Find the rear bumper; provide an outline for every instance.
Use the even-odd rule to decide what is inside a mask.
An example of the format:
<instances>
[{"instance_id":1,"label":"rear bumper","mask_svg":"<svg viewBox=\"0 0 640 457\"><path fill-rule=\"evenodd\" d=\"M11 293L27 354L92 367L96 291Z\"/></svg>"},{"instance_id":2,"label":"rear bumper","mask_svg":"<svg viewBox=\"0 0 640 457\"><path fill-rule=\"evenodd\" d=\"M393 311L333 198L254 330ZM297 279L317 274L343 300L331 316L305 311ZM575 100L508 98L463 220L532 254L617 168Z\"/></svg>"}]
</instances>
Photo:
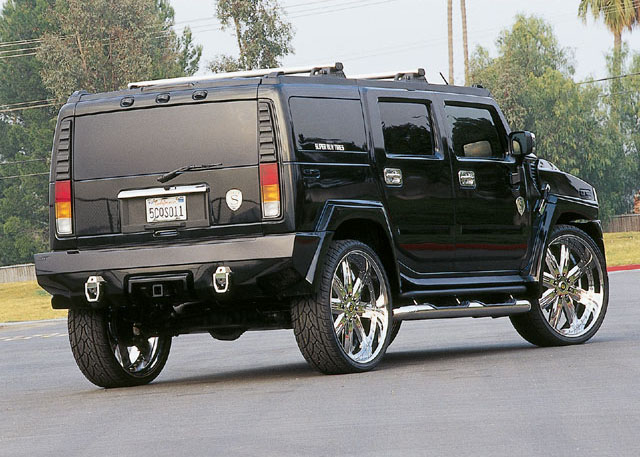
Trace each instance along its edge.
<instances>
[{"instance_id":1,"label":"rear bumper","mask_svg":"<svg viewBox=\"0 0 640 457\"><path fill-rule=\"evenodd\" d=\"M132 298L128 296L128 278L174 274L187 274L188 286L185 297L175 297L180 300L217 301L264 299L303 294L312 291L313 281L320 251L327 232L297 233L228 240L220 240L186 244L140 246L136 247L73 251L56 251L35 255L36 274L39 285L54 296L53 307L64 308L76 304L85 304L84 285L90 275L104 278L105 300L122 303ZM222 294L216 293L213 286L213 275L219 265L231 267L231 286L229 292Z\"/></svg>"}]
</instances>

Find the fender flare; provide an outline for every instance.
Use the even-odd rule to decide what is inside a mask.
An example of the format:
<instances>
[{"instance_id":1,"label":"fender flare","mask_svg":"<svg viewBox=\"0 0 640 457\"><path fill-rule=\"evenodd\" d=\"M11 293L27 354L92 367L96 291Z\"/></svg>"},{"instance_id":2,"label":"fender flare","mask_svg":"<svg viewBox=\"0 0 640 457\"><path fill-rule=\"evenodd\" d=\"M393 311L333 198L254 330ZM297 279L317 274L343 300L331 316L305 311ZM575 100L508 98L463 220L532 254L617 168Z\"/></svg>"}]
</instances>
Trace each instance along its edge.
<instances>
[{"instance_id":1,"label":"fender flare","mask_svg":"<svg viewBox=\"0 0 640 457\"><path fill-rule=\"evenodd\" d=\"M323 270L326 253L334 237L335 232L342 224L351 220L364 219L375 223L381 227L386 236L385 242L391 247L392 259L394 263L394 271L386 273L394 277L389 279L395 281L395 284L400 285L400 279L395 251L393 247L393 235L388 215L382 203L378 201L358 200L328 200L320 213L315 225L315 232L326 233L317 250L307 275L306 279L317 288L319 276Z\"/></svg>"}]
</instances>

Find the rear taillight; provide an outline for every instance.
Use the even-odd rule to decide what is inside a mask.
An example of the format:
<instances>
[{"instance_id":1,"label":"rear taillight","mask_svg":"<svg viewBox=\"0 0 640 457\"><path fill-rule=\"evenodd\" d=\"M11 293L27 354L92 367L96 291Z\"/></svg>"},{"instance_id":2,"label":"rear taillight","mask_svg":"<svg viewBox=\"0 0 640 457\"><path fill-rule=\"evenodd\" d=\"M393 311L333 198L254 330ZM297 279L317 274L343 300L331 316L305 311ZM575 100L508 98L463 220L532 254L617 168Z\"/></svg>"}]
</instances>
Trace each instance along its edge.
<instances>
[{"instance_id":1,"label":"rear taillight","mask_svg":"<svg viewBox=\"0 0 640 457\"><path fill-rule=\"evenodd\" d=\"M260 165L260 179L262 202L262 208L263 218L276 218L280 216L280 210L281 206L280 197L280 189L278 167L278 163L264 163Z\"/></svg>"},{"instance_id":2,"label":"rear taillight","mask_svg":"<svg viewBox=\"0 0 640 457\"><path fill-rule=\"evenodd\" d=\"M55 181L55 208L56 228L57 234L66 235L72 234L72 213L71 190L71 184L69 180L63 181Z\"/></svg>"}]
</instances>

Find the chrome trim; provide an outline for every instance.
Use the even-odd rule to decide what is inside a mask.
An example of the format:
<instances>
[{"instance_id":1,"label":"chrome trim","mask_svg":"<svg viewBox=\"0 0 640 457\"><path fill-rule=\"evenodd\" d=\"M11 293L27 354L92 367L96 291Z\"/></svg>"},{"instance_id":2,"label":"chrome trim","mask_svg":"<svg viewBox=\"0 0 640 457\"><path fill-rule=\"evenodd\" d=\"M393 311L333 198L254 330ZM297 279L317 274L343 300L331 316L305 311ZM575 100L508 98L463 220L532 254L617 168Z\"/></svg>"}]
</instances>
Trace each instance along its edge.
<instances>
[{"instance_id":1,"label":"chrome trim","mask_svg":"<svg viewBox=\"0 0 640 457\"><path fill-rule=\"evenodd\" d=\"M402 170L398 168L384 168L383 172L384 176L385 183L390 186L403 186L403 179Z\"/></svg>"},{"instance_id":2,"label":"chrome trim","mask_svg":"<svg viewBox=\"0 0 640 457\"><path fill-rule=\"evenodd\" d=\"M505 303L487 304L475 300L464 302L457 306L449 306L439 307L434 305L428 304L409 305L394 309L393 316L394 320L414 320L465 317L499 317L528 312L531 308L531 303L526 300L512 300Z\"/></svg>"},{"instance_id":3,"label":"chrome trim","mask_svg":"<svg viewBox=\"0 0 640 457\"><path fill-rule=\"evenodd\" d=\"M199 184L197 185L162 187L143 189L126 190L119 192L118 199L124 199L148 197L180 195L196 193L202 193L207 192L209 188L206 184Z\"/></svg>"},{"instance_id":4,"label":"chrome trim","mask_svg":"<svg viewBox=\"0 0 640 457\"><path fill-rule=\"evenodd\" d=\"M476 185L475 172L468 170L459 170L458 175L459 179L459 183L461 187L471 189L475 189Z\"/></svg>"}]
</instances>

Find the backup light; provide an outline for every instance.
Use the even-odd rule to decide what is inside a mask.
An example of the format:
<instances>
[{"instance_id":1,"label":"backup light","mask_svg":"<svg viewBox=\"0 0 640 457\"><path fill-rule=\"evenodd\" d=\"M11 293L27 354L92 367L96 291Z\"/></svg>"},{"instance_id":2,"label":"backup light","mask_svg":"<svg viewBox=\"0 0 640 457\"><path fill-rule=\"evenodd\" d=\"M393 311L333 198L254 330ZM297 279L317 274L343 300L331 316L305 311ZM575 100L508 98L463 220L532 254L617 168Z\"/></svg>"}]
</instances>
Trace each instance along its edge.
<instances>
[{"instance_id":1,"label":"backup light","mask_svg":"<svg viewBox=\"0 0 640 457\"><path fill-rule=\"evenodd\" d=\"M280 199L280 191L278 167L278 163L265 163L260 165L260 179L262 202L262 208L263 218L276 218L280 216L280 210L281 206Z\"/></svg>"},{"instance_id":2,"label":"backup light","mask_svg":"<svg viewBox=\"0 0 640 457\"><path fill-rule=\"evenodd\" d=\"M56 229L58 234L63 235L68 235L72 234L72 213L71 190L71 184L69 180L64 181L56 181L55 186L55 207Z\"/></svg>"}]
</instances>

